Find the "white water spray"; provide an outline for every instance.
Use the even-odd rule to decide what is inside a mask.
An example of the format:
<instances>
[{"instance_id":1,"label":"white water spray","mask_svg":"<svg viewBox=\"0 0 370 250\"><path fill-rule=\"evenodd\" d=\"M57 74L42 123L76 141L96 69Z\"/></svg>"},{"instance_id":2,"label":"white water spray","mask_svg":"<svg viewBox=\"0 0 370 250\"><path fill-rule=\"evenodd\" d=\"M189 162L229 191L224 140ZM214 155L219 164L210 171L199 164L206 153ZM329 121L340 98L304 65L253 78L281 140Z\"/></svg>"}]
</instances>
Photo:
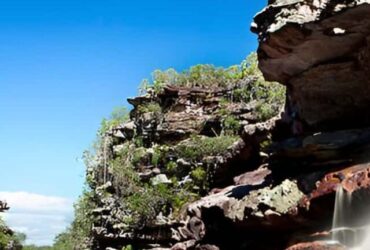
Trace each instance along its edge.
<instances>
[{"instance_id":1,"label":"white water spray","mask_svg":"<svg viewBox=\"0 0 370 250\"><path fill-rule=\"evenodd\" d=\"M361 248L360 246L360 250L369 250L370 248L370 229L367 229L366 231L365 238L364 243L363 241Z\"/></svg>"},{"instance_id":2,"label":"white water spray","mask_svg":"<svg viewBox=\"0 0 370 250\"><path fill-rule=\"evenodd\" d=\"M352 194L344 190L342 186L338 186L336 193L335 205L334 212L332 230L332 242L338 242L352 250L370 250L370 228L365 226L366 227L353 227L351 223L355 216L356 216L352 201ZM368 218L363 218L366 225L366 220L370 219L370 210Z\"/></svg>"},{"instance_id":3,"label":"white water spray","mask_svg":"<svg viewBox=\"0 0 370 250\"><path fill-rule=\"evenodd\" d=\"M343 245L350 246L356 243L356 233L354 229L348 227L348 214L350 214L352 199L352 195L349 193L344 191L343 186L338 186L336 193L335 204L332 229L332 240L338 242L342 243Z\"/></svg>"}]
</instances>

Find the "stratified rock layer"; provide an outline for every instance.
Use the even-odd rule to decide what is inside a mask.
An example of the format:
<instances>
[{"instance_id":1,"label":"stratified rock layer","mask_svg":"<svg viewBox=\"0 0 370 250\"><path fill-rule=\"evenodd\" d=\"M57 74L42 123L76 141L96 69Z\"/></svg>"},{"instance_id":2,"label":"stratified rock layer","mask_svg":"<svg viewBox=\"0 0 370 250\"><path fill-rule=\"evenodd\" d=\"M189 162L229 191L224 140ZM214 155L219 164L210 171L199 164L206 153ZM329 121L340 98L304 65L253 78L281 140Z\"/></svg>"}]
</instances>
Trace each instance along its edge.
<instances>
[{"instance_id":1,"label":"stratified rock layer","mask_svg":"<svg viewBox=\"0 0 370 250\"><path fill-rule=\"evenodd\" d=\"M370 143L369 133L370 117L370 83L368 78L370 58L370 8L369 1L314 1L303 0L283 1L269 1L270 5L257 15L251 29L259 35L259 56L260 68L267 80L278 81L288 87L287 105L281 121L291 126L293 136L277 139L268 150L268 156L264 165L257 169L234 178L235 185L220 189L189 206L189 216L202 220L202 238L205 243L215 244L223 249L344 249L340 244L329 244L313 241L325 239L323 235L314 232L330 232L334 208L334 195L341 186L354 196L352 226L363 226L368 222L363 219L369 206L368 195L370 181L368 152ZM258 134L257 125L250 129L246 126L246 134ZM282 128L273 125L269 131L273 135Z\"/></svg>"},{"instance_id":2,"label":"stratified rock layer","mask_svg":"<svg viewBox=\"0 0 370 250\"><path fill-rule=\"evenodd\" d=\"M104 176L101 166L90 173L94 182L98 206L94 211L95 220L92 237L99 249L119 249L130 244L136 249L211 250L284 250L318 249L337 250L346 249L342 244L326 242L331 239L335 201L337 189L352 195L351 220L349 227L364 228L368 222L365 218L370 208L370 112L370 81L368 76L370 61L370 6L368 0L275 0L256 16L252 29L259 35L259 52L260 68L268 80L278 81L288 87L286 110L281 115L262 121L257 120L256 103L230 102L222 104L226 97L232 101L235 88L244 89L250 82L243 82L232 88L188 88L168 86L159 94L152 93L128 100L134 106L129 122L113 128L107 135L109 147L108 158L112 158L124 149L126 142L140 138L145 151L138 160L135 170L142 181L149 183L173 185L167 163L176 163L177 170L183 171L178 180L181 185L195 184L190 178L191 167L207 166L207 179L211 180L209 188L197 193L202 196L190 201L183 206L179 215L159 213L154 220L135 231L128 228L123 219L129 216L130 212L120 194L112 169L105 166L109 182ZM238 125L236 141L221 153L201 157L192 162L176 157L176 149L190 147L192 138L218 138L224 131L225 120L228 116L233 117ZM164 144L171 154L156 162L148 161Z\"/></svg>"},{"instance_id":3,"label":"stratified rock layer","mask_svg":"<svg viewBox=\"0 0 370 250\"><path fill-rule=\"evenodd\" d=\"M229 103L227 108L239 106L234 113L239 122L244 125L236 137L236 141L218 155L206 155L192 163L178 157L175 153L161 159L176 162L178 170L185 172L178 176L179 183L195 185L189 176L189 166L211 166L207 174L211 181L209 188L196 200L192 200L183 206L179 215L159 213L155 220L136 230L130 230L124 219L131 215L122 198L111 167L107 167L106 181L101 166L90 173L90 178L94 180L95 197L98 207L92 212L95 219L93 234L94 247L100 249L118 249L130 244L139 249L162 249L185 250L189 249L234 250L250 249L259 250L310 249L344 249L340 244L326 244L322 241L330 239L336 191L342 187L345 192L353 194L353 213L351 226L358 228L366 226L367 221L363 219L370 207L370 157L368 153L370 146L370 128L338 130L317 133L307 132L303 135L286 132L290 125L278 116L263 122L255 122L244 120L245 115L255 112L252 104L241 104ZM106 153L111 158L124 149L128 139L133 141L133 135L143 137L143 143L156 143L148 147L138 161L139 165L134 169L145 183L173 185L170 173L163 163L154 166L147 158L163 143L174 149L191 141L194 136L207 135L211 136L210 131L216 132L212 138L217 138L217 130L221 126L223 118L219 116L220 101L228 92L167 87L162 95L141 97L129 100L135 107L131 113L131 121L114 128L107 134L109 149ZM184 122L187 116L197 114L199 119L205 119L201 126ZM142 112L143 107L153 103L161 104L162 112L156 114L153 107L149 112ZM167 124L168 119L175 121Z\"/></svg>"},{"instance_id":4,"label":"stratified rock layer","mask_svg":"<svg viewBox=\"0 0 370 250\"><path fill-rule=\"evenodd\" d=\"M257 15L252 30L258 34L260 42L258 53L259 54L260 68L267 80L277 81L288 86L289 94L290 113L298 112L299 116L307 125L322 128L345 128L355 125L360 126L369 125L370 117L368 110L370 106L370 81L368 76L370 59L370 1L365 0L339 1L333 1L329 0L319 1L302 0L288 1L270 1L270 5Z\"/></svg>"},{"instance_id":5,"label":"stratified rock layer","mask_svg":"<svg viewBox=\"0 0 370 250\"><path fill-rule=\"evenodd\" d=\"M333 244L331 244L323 242L310 242L308 243L301 243L290 247L286 250L343 250L347 249L339 244L331 243Z\"/></svg>"},{"instance_id":6,"label":"stratified rock layer","mask_svg":"<svg viewBox=\"0 0 370 250\"><path fill-rule=\"evenodd\" d=\"M261 122L256 101L244 102L233 97L236 90L247 88L256 81L255 77L248 77L235 84L227 87L211 88L165 86L161 92L148 91L145 95L127 100L134 106L130 113L130 121L110 128L104 133L101 146L98 150L92 167L88 171L88 182L93 191L92 202L94 206L91 212L93 224L89 241L90 247L94 249L120 249L131 244L136 249L205 249L215 250L219 247L211 242L201 243L206 234L202 214L202 199L199 203L190 204L209 192L224 195L220 190L234 183L235 178L236 185L262 185L271 172L268 168L262 167L256 170L261 165L263 157L259 153L259 144L268 138L270 131L274 128L278 117ZM128 197L133 197L132 192L140 198L144 191L159 185L164 189L169 190L179 203L184 202L184 206L177 208L168 203L163 205L163 209L153 208L156 204L151 204L151 216L139 215L145 219L132 222L134 218L139 218L135 210L130 207ZM284 187L264 190L267 196L275 192L289 192L290 187L296 187L298 196L286 198L296 203L303 197L295 183L287 181ZM255 199L263 199L255 190L252 195L239 205L242 210L244 205L252 207ZM232 209L226 217L243 219L243 212ZM278 206L281 212L285 212L290 205L266 201L266 205ZM139 179L141 186L128 175L126 171L133 171L132 175ZM150 202L155 194L151 194L144 202ZM199 216L194 216L195 209L199 212ZM209 204L215 207L223 204ZM232 118L228 125L226 120Z\"/></svg>"}]
</instances>

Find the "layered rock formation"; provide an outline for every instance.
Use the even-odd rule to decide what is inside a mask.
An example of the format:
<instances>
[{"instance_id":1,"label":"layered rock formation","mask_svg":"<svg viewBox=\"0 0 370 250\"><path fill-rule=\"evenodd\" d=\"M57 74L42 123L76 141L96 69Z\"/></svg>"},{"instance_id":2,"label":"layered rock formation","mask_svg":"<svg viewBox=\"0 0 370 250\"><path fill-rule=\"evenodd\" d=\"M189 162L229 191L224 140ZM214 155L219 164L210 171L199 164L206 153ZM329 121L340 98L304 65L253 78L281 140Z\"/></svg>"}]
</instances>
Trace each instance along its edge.
<instances>
[{"instance_id":1,"label":"layered rock formation","mask_svg":"<svg viewBox=\"0 0 370 250\"><path fill-rule=\"evenodd\" d=\"M89 247L95 249L118 249L131 245L136 249L179 248L178 243L189 248L196 247L205 234L202 219L189 214L191 208L197 205L191 203L203 196L234 183L234 178L237 183L246 185L250 178L255 179L255 185L262 185L259 180L270 174L269 170L261 169L250 174L240 175L257 167L262 163L265 156L259 153L260 143L268 139L269 131L275 126L276 118L263 122L265 118L258 109L261 101L255 100L248 102L237 96L237 91L250 88L257 82L258 77L245 77L237 84L226 87L214 87L210 88L169 86L164 87L160 92L155 92L150 89L146 95L127 100L134 106L130 114L130 120L105 132L93 165L88 171L88 182L93 191L92 204L93 229ZM271 104L275 114L281 110L284 99L283 94L280 102Z\"/></svg>"},{"instance_id":2,"label":"layered rock formation","mask_svg":"<svg viewBox=\"0 0 370 250\"><path fill-rule=\"evenodd\" d=\"M333 233L332 226L336 193L339 189L352 195L351 220L345 225L355 228L364 228L369 223L365 218L370 208L370 128L370 116L367 110L370 106L368 70L369 66L370 7L368 1L292 0L274 0L256 16L252 30L258 34L260 44L258 52L260 67L267 80L277 81L287 86L286 108L280 115L261 120L258 99L248 103L235 99L235 91L249 88L258 80L252 77L228 88L189 88L168 86L159 92L149 91L147 95L128 100L134 107L128 122L114 127L105 134L102 148L95 168L89 169L88 180L95 193L93 199L96 206L92 213L94 220L91 240L94 249L120 249L129 245L136 249L166 249L181 250L192 249L225 250L252 249L256 250L345 249L344 244L328 242ZM133 174L126 169L134 170L140 182L133 181ZM120 169L113 163L119 158Z\"/></svg>"},{"instance_id":3,"label":"layered rock formation","mask_svg":"<svg viewBox=\"0 0 370 250\"><path fill-rule=\"evenodd\" d=\"M252 30L259 35L260 44L258 52L259 56L260 67L267 80L278 81L288 86L291 112L296 112L308 127L315 127L319 129L352 128L355 123L357 127L369 125L369 115L368 110L370 101L369 96L370 87L368 75L369 71L369 55L370 21L369 17L370 11L369 1L365 0L337 1L327 0L319 1L301 0L293 1L278 0L270 1L270 5L255 17L255 21Z\"/></svg>"},{"instance_id":4,"label":"layered rock formation","mask_svg":"<svg viewBox=\"0 0 370 250\"><path fill-rule=\"evenodd\" d=\"M314 241L331 239L331 226L334 210L334 199L336 191L341 187L353 195L352 216L347 225L355 228L367 225L367 212L369 208L369 154L370 139L368 135L369 115L367 111L370 105L368 72L368 39L370 31L369 20L370 7L367 1L301 1L270 1L270 5L257 15L252 30L259 35L260 46L258 51L260 68L267 80L278 81L287 86L287 105L280 121L290 127L292 133L273 137L282 132L282 127L272 127L270 131L273 141L267 151L269 156L258 169L235 178L236 183L204 198L189 206L189 214L198 218L203 222L203 243L224 249L342 249L346 246L334 245ZM311 240L312 243L299 243ZM237 182L243 178L242 184Z\"/></svg>"}]
</instances>

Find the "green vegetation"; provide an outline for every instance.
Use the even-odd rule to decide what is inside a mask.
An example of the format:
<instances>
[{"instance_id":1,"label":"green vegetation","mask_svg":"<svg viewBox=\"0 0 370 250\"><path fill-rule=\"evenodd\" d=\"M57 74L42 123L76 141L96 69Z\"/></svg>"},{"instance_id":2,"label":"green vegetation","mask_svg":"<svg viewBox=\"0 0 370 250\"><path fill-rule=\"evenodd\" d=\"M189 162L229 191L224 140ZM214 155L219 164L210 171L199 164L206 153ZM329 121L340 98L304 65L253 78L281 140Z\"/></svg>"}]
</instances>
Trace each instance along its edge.
<instances>
[{"instance_id":1,"label":"green vegetation","mask_svg":"<svg viewBox=\"0 0 370 250\"><path fill-rule=\"evenodd\" d=\"M125 150L117 157L113 160L110 163L113 173L114 178L113 183L118 189L117 191L120 196L124 197L129 196L133 194L139 190L139 181L140 181L139 177L135 171L130 155L132 151L130 150L132 149L131 145L127 143L126 145L127 151Z\"/></svg>"},{"instance_id":2,"label":"green vegetation","mask_svg":"<svg viewBox=\"0 0 370 250\"><path fill-rule=\"evenodd\" d=\"M5 249L6 246L10 243L11 237L11 236L7 234L2 230L4 229L1 229L0 236L0 249Z\"/></svg>"},{"instance_id":3,"label":"green vegetation","mask_svg":"<svg viewBox=\"0 0 370 250\"><path fill-rule=\"evenodd\" d=\"M163 71L161 70L155 70L152 74L152 80L144 79L139 88L143 91L153 88L155 92L159 92L167 85L174 85L184 87L229 87L240 82L240 80L250 76L257 78L263 76L262 75L258 68L257 53L252 53L239 65L234 65L227 68L217 67L211 64L201 64L188 68L190 69L179 72L172 68Z\"/></svg>"},{"instance_id":4,"label":"green vegetation","mask_svg":"<svg viewBox=\"0 0 370 250\"><path fill-rule=\"evenodd\" d=\"M210 137L194 136L187 140L182 142L175 147L173 153L177 158L181 158L189 162L193 168L189 169L179 169L176 163L169 162L166 167L168 173L173 174L181 178L188 174L190 175L192 182L187 186L184 189L196 195L199 194L203 194L209 191L211 177L213 172L209 164L205 163L198 165L198 163L202 163L205 157L214 156L218 156L225 153L233 143L235 143L239 138L238 136L230 135L223 135L216 137Z\"/></svg>"},{"instance_id":5,"label":"green vegetation","mask_svg":"<svg viewBox=\"0 0 370 250\"><path fill-rule=\"evenodd\" d=\"M204 137L196 136L192 137L187 141L180 143L175 149L175 153L179 158L183 158L190 161L201 161L203 157L208 156L215 156L219 155L223 153L235 142L240 138L236 136L222 135L224 136L212 137Z\"/></svg>"},{"instance_id":6,"label":"green vegetation","mask_svg":"<svg viewBox=\"0 0 370 250\"><path fill-rule=\"evenodd\" d=\"M175 173L177 166L177 164L175 162L171 161L167 163L166 166L166 171L171 174Z\"/></svg>"},{"instance_id":7,"label":"green vegetation","mask_svg":"<svg viewBox=\"0 0 370 250\"><path fill-rule=\"evenodd\" d=\"M76 244L75 240L74 240L72 231L73 230L69 229L67 231L58 235L55 239L54 245L53 245L52 249L64 250L68 250L75 249L74 244ZM82 243L79 242L78 241L76 246L78 246Z\"/></svg>"},{"instance_id":8,"label":"green vegetation","mask_svg":"<svg viewBox=\"0 0 370 250\"><path fill-rule=\"evenodd\" d=\"M202 167L197 167L193 170L192 170L190 174L194 181L194 184L198 187L202 189L200 190L205 190L208 188L207 171Z\"/></svg>"},{"instance_id":9,"label":"green vegetation","mask_svg":"<svg viewBox=\"0 0 370 250\"><path fill-rule=\"evenodd\" d=\"M139 191L125 198L124 199L124 203L128 205L128 208L132 213L129 226L132 228L141 228L143 227L155 219L156 216L161 212L166 212L166 208L170 207L172 202L171 201L174 195L170 188L164 184L160 184L156 186L146 185L142 186Z\"/></svg>"},{"instance_id":10,"label":"green vegetation","mask_svg":"<svg viewBox=\"0 0 370 250\"><path fill-rule=\"evenodd\" d=\"M24 234L20 233L14 233L9 230L4 221L3 221L0 216L0 249L7 249L7 247L12 246L14 246L11 248L15 250L17 249L21 249L20 247L23 242L25 241L26 237Z\"/></svg>"},{"instance_id":11,"label":"green vegetation","mask_svg":"<svg viewBox=\"0 0 370 250\"><path fill-rule=\"evenodd\" d=\"M191 172L191 176L193 177L196 182L198 182L204 180L206 177L207 173L203 168L199 167L198 167Z\"/></svg>"},{"instance_id":12,"label":"green vegetation","mask_svg":"<svg viewBox=\"0 0 370 250\"><path fill-rule=\"evenodd\" d=\"M145 148L141 147L137 148L133 151L132 159L131 161L133 165L138 165L143 161L145 156L147 155L146 150Z\"/></svg>"},{"instance_id":13,"label":"green vegetation","mask_svg":"<svg viewBox=\"0 0 370 250\"><path fill-rule=\"evenodd\" d=\"M122 250L133 250L133 247L130 245L123 247Z\"/></svg>"},{"instance_id":14,"label":"green vegetation","mask_svg":"<svg viewBox=\"0 0 370 250\"><path fill-rule=\"evenodd\" d=\"M151 157L151 164L154 166L158 166L160 162L163 157L162 152L157 146L156 148L155 146L154 151Z\"/></svg>"},{"instance_id":15,"label":"green vegetation","mask_svg":"<svg viewBox=\"0 0 370 250\"><path fill-rule=\"evenodd\" d=\"M236 89L233 93L233 100L236 102L240 102L249 103L253 101L258 102L254 112L257 114L257 119L263 121L271 118L279 113L285 102L285 87L279 83L273 82L266 82L263 78L261 74L254 83L250 85L245 88L240 89Z\"/></svg>"},{"instance_id":16,"label":"green vegetation","mask_svg":"<svg viewBox=\"0 0 370 250\"><path fill-rule=\"evenodd\" d=\"M224 119L223 124L224 133L227 135L233 135L238 134L239 131L241 127L240 121L234 116L233 115L229 115Z\"/></svg>"},{"instance_id":17,"label":"green vegetation","mask_svg":"<svg viewBox=\"0 0 370 250\"><path fill-rule=\"evenodd\" d=\"M100 134L102 135L106 132L113 127L117 126L127 121L128 121L129 117L127 109L124 107L116 107L113 111L108 119L104 118L101 123L101 127L99 131Z\"/></svg>"},{"instance_id":18,"label":"green vegetation","mask_svg":"<svg viewBox=\"0 0 370 250\"><path fill-rule=\"evenodd\" d=\"M85 153L85 163L88 170L86 190L75 206L75 219L71 226L63 233L56 237L55 244L52 249L64 250L79 249L90 249L89 240L91 236L91 230L95 222L91 212L101 204L101 197L113 197L117 202L114 208L122 210L122 213L113 214L111 219L120 223L125 231L134 233L152 222L159 213L175 218L186 204L210 190L214 167L207 157L223 155L240 137L241 127L241 119L232 108L236 107L240 109L247 106L256 107L251 112L260 121L267 120L278 113L284 102L284 87L276 83L266 82L258 68L256 53L251 55L239 65L233 66L226 69L216 67L212 65L197 65L183 72L179 73L173 69L164 71L158 70L154 71L151 81L143 80L141 87L142 92L149 92L154 95L160 93L167 84L185 87L220 87L227 88L227 93L218 105L217 116L222 126L213 137L194 135L178 144L172 145L157 145L148 139L143 131L136 130L133 138L123 142L119 139L120 147L119 152L113 151L115 140L111 140L106 132L128 120L129 116L125 108L116 108L108 119L103 119L93 151ZM153 119L158 119L163 112L162 108L159 103L153 101L139 105L135 111L137 116L146 113L153 113ZM159 173L166 175L163 181L158 181L152 177ZM109 180L113 185L96 191L97 187L105 186ZM125 246L123 250L131 250L133 246Z\"/></svg>"},{"instance_id":19,"label":"green vegetation","mask_svg":"<svg viewBox=\"0 0 370 250\"><path fill-rule=\"evenodd\" d=\"M158 103L154 102L150 102L142 105L139 105L137 109L139 113L160 113L162 112L162 108L161 107Z\"/></svg>"},{"instance_id":20,"label":"green vegetation","mask_svg":"<svg viewBox=\"0 0 370 250\"><path fill-rule=\"evenodd\" d=\"M141 85L141 92L145 92L151 89L156 93L160 93L165 85L172 85L184 87L201 87L205 88L214 87L229 87L232 91L231 95L224 98L225 104L232 102L241 102L248 103L253 101L257 101L256 113L259 120L266 120L278 114L285 101L285 87L275 82L269 82L265 81L262 74L258 68L257 53L251 53L240 65L236 65L226 68L217 67L207 64L194 66L180 73L173 69L169 69L164 71L158 70L154 71L152 75L152 80L144 79ZM146 107L139 107L139 111L144 112L162 112L158 104L149 103ZM239 86L242 80L247 78L251 78L249 84ZM219 113L226 116L231 114L226 110L222 108ZM238 129L234 122L232 129Z\"/></svg>"},{"instance_id":21,"label":"green vegetation","mask_svg":"<svg viewBox=\"0 0 370 250\"><path fill-rule=\"evenodd\" d=\"M112 168L114 179L114 185L117 189L116 191L122 199L122 203L131 216L124 218L125 224L131 229L138 229L143 227L148 223L154 220L156 216L161 212L168 214L169 209L177 210L180 209L178 205L183 204L188 200L191 195L189 192L180 191L176 185L164 184L160 184L153 186L148 183L141 181L135 169L135 165L144 160L144 154L137 155L137 150L142 150L142 148L134 149L134 144L126 143L124 148L121 152L119 156L114 159L110 164ZM161 153L159 149L155 149L151 161L152 163L159 164L159 161Z\"/></svg>"},{"instance_id":22,"label":"green vegetation","mask_svg":"<svg viewBox=\"0 0 370 250\"><path fill-rule=\"evenodd\" d=\"M277 83L270 83L263 81L259 81L256 83L259 91L256 92L256 99L264 101L260 101L256 108L257 113L260 120L264 121L269 119L278 114L283 106L285 102L285 87Z\"/></svg>"},{"instance_id":23,"label":"green vegetation","mask_svg":"<svg viewBox=\"0 0 370 250\"><path fill-rule=\"evenodd\" d=\"M92 226L92 219L91 210L95 207L92 200L92 191L84 191L83 193L74 207L75 211L75 218L71 226L64 232L58 235L55 239L54 246L50 249L61 250L69 250L76 249L77 245L79 248L77 249L85 249L87 245L88 237L90 234Z\"/></svg>"},{"instance_id":24,"label":"green vegetation","mask_svg":"<svg viewBox=\"0 0 370 250\"><path fill-rule=\"evenodd\" d=\"M197 65L192 67L188 70L186 70L180 73L173 69L172 68L164 71L159 70L155 70L152 74L152 81L144 79L141 84L141 90L144 91L151 87L154 91L158 93L158 92L162 91L163 87L167 85L175 85L185 87L225 87L230 85L228 84L234 83L243 77L243 69L239 66L233 66L226 69L212 65L208 64L201 65Z\"/></svg>"},{"instance_id":25,"label":"green vegetation","mask_svg":"<svg viewBox=\"0 0 370 250\"><path fill-rule=\"evenodd\" d=\"M55 248L47 246L41 246L30 245L26 246L23 246L22 250L57 250L57 248ZM63 250L65 249L60 249ZM71 250L70 248L69 250Z\"/></svg>"},{"instance_id":26,"label":"green vegetation","mask_svg":"<svg viewBox=\"0 0 370 250\"><path fill-rule=\"evenodd\" d=\"M142 93L151 88L157 93L163 90L163 87L167 85L174 85L184 87L228 87L236 84L240 82L240 80L248 76L255 76L258 69L256 62L256 55L253 54L239 65L234 65L227 68L217 67L210 64L201 64L191 67L191 68L180 73L173 69L172 68L164 71L160 70L155 70L152 74L152 80L144 79L141 84L140 89Z\"/></svg>"}]
</instances>

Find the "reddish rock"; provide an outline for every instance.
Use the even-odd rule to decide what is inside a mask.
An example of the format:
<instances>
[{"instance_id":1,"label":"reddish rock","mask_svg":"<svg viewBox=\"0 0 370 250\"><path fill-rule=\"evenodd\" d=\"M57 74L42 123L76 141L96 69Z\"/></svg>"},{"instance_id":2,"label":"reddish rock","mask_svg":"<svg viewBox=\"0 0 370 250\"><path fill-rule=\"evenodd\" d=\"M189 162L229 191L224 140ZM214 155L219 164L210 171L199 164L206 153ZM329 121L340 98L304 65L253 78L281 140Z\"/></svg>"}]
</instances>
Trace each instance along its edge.
<instances>
[{"instance_id":1,"label":"reddish rock","mask_svg":"<svg viewBox=\"0 0 370 250\"><path fill-rule=\"evenodd\" d=\"M260 167L260 168L254 171L245 173L241 175L234 178L235 185L249 185L254 186L263 184L265 182L267 175L268 177L271 173L271 169L270 171L267 167Z\"/></svg>"},{"instance_id":2,"label":"reddish rock","mask_svg":"<svg viewBox=\"0 0 370 250\"><path fill-rule=\"evenodd\" d=\"M258 51L260 67L266 79L280 82L288 86L288 105L292 114L297 113L304 122L311 126L323 128L346 128L354 125L361 126L370 125L370 115L367 111L370 107L370 84L368 76L370 59L370 1L346 0L333 1L327 0L320 1L298 0L293 1L278 0L270 1L270 5L257 15L252 30L258 34L260 43Z\"/></svg>"},{"instance_id":3,"label":"reddish rock","mask_svg":"<svg viewBox=\"0 0 370 250\"><path fill-rule=\"evenodd\" d=\"M245 125L243 132L243 139L254 144L255 148L274 131L278 122L286 122L296 137L280 142L276 142L270 149L266 158L268 168L255 168L243 174L234 174L234 185L224 186L188 206L188 229L194 227L197 241L217 246L221 249L285 249L287 245L293 245L286 250L343 250L343 246L322 241L329 234L333 215L335 194L340 185L347 193L365 194L365 201L370 196L367 192L370 187L370 158L368 154L370 146L370 129L360 129L370 126L370 81L368 76L370 71L370 0L324 0L320 1L302 0L269 0L269 6L256 15L252 30L259 35L259 66L267 80L278 81L288 87L287 103L283 121L279 117L263 123ZM353 221L361 217L357 211L367 212L368 203L358 199L353 215ZM195 228L192 220L198 222ZM176 94L186 93L185 89Z\"/></svg>"},{"instance_id":4,"label":"reddish rock","mask_svg":"<svg viewBox=\"0 0 370 250\"><path fill-rule=\"evenodd\" d=\"M347 192L351 193L362 189L366 189L370 187L370 164L369 163L365 164L362 164L349 167L342 170L326 174L320 181L316 182L316 189L314 190L302 200L302 204L309 204L310 201L323 196L333 193L335 193L339 185L343 187Z\"/></svg>"},{"instance_id":5,"label":"reddish rock","mask_svg":"<svg viewBox=\"0 0 370 250\"><path fill-rule=\"evenodd\" d=\"M203 245L196 247L196 250L220 250L220 248L214 245L206 244L207 245Z\"/></svg>"},{"instance_id":6,"label":"reddish rock","mask_svg":"<svg viewBox=\"0 0 370 250\"><path fill-rule=\"evenodd\" d=\"M343 246L339 244L323 242L311 242L307 243L301 243L290 247L285 250L345 250L347 249Z\"/></svg>"},{"instance_id":7,"label":"reddish rock","mask_svg":"<svg viewBox=\"0 0 370 250\"><path fill-rule=\"evenodd\" d=\"M185 250L190 249L194 247L196 242L195 240L189 240L189 241L181 243L178 243L174 245L171 249L172 250Z\"/></svg>"}]
</instances>

